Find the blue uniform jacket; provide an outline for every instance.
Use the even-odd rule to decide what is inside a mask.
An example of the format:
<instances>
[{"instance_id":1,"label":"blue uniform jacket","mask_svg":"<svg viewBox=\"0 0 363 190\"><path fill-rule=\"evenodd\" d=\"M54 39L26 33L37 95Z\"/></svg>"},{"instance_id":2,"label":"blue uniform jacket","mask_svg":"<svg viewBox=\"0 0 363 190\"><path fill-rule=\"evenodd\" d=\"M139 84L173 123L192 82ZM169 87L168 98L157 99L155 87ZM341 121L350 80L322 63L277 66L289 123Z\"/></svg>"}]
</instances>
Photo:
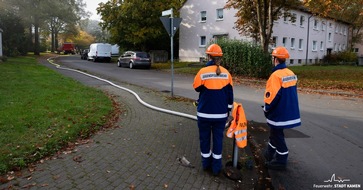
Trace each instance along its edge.
<instances>
[{"instance_id":1,"label":"blue uniform jacket","mask_svg":"<svg viewBox=\"0 0 363 190\"><path fill-rule=\"evenodd\" d=\"M206 67L200 69L196 76L195 75L193 86L196 91L200 93L198 102L197 113L198 120L219 121L223 121L228 117L228 113L231 109L233 104L233 85L232 78L230 74L224 67L220 66L221 74L218 76L216 73L217 66L215 65L213 61L208 62Z\"/></svg>"},{"instance_id":2,"label":"blue uniform jacket","mask_svg":"<svg viewBox=\"0 0 363 190\"><path fill-rule=\"evenodd\" d=\"M297 89L297 77L292 71L287 68L285 63L281 63L274 67L273 72L269 78L266 85L266 89L264 99L265 104L264 111L267 123L270 127L281 128L289 128L296 127L301 125L300 113L299 109Z\"/></svg>"}]
</instances>

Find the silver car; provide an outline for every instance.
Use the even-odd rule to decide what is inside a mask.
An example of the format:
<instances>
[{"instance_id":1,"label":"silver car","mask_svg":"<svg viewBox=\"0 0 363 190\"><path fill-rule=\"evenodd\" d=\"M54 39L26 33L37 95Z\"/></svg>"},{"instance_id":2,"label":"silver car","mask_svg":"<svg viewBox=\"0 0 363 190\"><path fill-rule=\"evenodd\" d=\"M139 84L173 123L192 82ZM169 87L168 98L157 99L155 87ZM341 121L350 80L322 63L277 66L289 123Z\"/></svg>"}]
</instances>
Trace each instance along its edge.
<instances>
[{"instance_id":1,"label":"silver car","mask_svg":"<svg viewBox=\"0 0 363 190\"><path fill-rule=\"evenodd\" d=\"M150 69L151 65L151 60L149 54L145 52L135 51L126 51L125 53L121 55L118 59L118 67L128 67L131 69L138 67L142 67L145 68Z\"/></svg>"}]
</instances>

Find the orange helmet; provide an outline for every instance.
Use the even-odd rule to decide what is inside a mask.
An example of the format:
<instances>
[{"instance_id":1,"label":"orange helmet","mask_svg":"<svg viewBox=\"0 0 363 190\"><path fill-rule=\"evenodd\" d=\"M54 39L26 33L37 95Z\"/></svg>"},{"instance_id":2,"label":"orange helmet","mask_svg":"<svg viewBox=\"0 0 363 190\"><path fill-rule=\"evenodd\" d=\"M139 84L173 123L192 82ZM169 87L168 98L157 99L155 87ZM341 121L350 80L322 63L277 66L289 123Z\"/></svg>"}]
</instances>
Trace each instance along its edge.
<instances>
[{"instance_id":1,"label":"orange helmet","mask_svg":"<svg viewBox=\"0 0 363 190\"><path fill-rule=\"evenodd\" d=\"M284 58L286 59L290 57L289 54L288 50L284 47L281 46L277 47L273 50L272 55L274 57L280 58Z\"/></svg>"},{"instance_id":2,"label":"orange helmet","mask_svg":"<svg viewBox=\"0 0 363 190\"><path fill-rule=\"evenodd\" d=\"M222 50L220 46L216 44L213 44L209 46L206 51L206 54L208 54L214 57L219 57L223 56L223 54Z\"/></svg>"}]
</instances>

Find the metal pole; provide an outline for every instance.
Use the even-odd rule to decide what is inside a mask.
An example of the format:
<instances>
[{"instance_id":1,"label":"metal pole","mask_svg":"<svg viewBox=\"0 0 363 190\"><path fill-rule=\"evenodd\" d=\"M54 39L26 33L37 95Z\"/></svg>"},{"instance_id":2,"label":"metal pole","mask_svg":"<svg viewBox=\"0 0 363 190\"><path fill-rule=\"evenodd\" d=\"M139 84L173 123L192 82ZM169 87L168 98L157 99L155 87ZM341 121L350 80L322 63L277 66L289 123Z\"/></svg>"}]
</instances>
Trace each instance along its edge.
<instances>
[{"instance_id":1,"label":"metal pole","mask_svg":"<svg viewBox=\"0 0 363 190\"><path fill-rule=\"evenodd\" d=\"M232 163L233 161L233 167L236 168L237 168L238 158L238 146L237 148L235 137L233 143L234 143L233 146L233 158Z\"/></svg>"},{"instance_id":2,"label":"metal pole","mask_svg":"<svg viewBox=\"0 0 363 190\"><path fill-rule=\"evenodd\" d=\"M173 97L173 86L174 74L173 59L173 55L174 57L173 53L174 49L173 51L173 39L174 33L173 18L173 10L171 7L171 18L170 16L171 22L170 30L171 34L170 32L171 38L171 71L172 75L171 86L171 97Z\"/></svg>"}]
</instances>

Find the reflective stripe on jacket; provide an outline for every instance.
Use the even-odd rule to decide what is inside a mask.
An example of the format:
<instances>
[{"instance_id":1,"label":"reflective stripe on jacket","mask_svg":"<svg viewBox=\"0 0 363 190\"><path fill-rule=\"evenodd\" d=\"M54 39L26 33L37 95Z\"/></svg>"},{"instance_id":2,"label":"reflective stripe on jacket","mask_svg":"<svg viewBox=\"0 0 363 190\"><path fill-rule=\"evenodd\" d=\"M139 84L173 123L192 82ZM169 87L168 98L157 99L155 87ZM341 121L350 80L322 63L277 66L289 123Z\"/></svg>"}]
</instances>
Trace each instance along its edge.
<instances>
[{"instance_id":1,"label":"reflective stripe on jacket","mask_svg":"<svg viewBox=\"0 0 363 190\"><path fill-rule=\"evenodd\" d=\"M226 136L230 138L235 138L237 146L240 148L245 148L243 147L247 146L247 121L244 110L242 106L242 104L234 102L233 106L232 117L233 115L233 120L231 124L226 133Z\"/></svg>"},{"instance_id":2,"label":"reflective stripe on jacket","mask_svg":"<svg viewBox=\"0 0 363 190\"><path fill-rule=\"evenodd\" d=\"M197 111L197 115L198 119L207 120L225 120L228 116L228 112L231 110L233 102L233 85L232 78L228 70L221 66L220 65L221 74L217 76L216 72L217 66L215 65L211 65L201 69L197 74L194 79L193 88L199 93L199 97Z\"/></svg>"},{"instance_id":3,"label":"reflective stripe on jacket","mask_svg":"<svg viewBox=\"0 0 363 190\"><path fill-rule=\"evenodd\" d=\"M269 78L266 85L266 89L264 97L265 106L264 107L264 111L268 125L271 127L282 128L290 128L302 125L301 124L300 114L298 102L297 87L297 76L290 70L286 67L285 63L281 63L274 68L273 72Z\"/></svg>"}]
</instances>

